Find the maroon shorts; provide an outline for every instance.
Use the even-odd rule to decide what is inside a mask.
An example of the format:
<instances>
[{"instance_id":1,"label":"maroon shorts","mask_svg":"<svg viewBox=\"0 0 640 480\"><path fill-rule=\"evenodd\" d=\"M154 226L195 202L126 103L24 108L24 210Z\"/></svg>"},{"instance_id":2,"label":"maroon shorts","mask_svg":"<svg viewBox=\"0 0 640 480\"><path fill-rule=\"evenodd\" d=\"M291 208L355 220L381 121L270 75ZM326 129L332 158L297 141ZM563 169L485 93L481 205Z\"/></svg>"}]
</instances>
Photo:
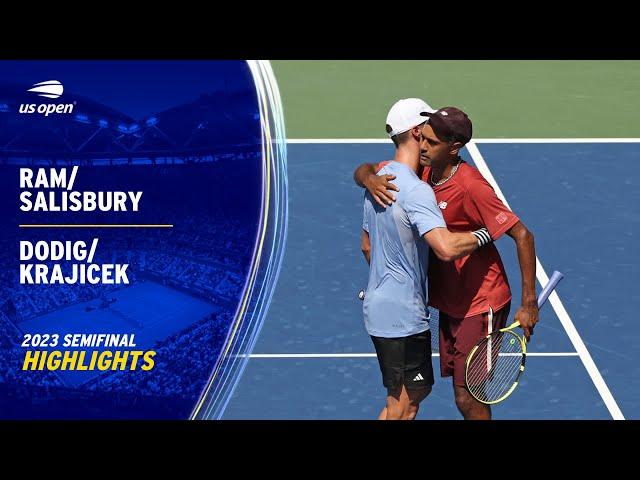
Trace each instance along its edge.
<instances>
[{"instance_id":1,"label":"maroon shorts","mask_svg":"<svg viewBox=\"0 0 640 480\"><path fill-rule=\"evenodd\" d=\"M478 341L489 333L488 326L488 312L461 319L451 317L440 311L439 320L439 345L441 377L453 376L454 385L465 386L465 365L468 354ZM506 324L510 310L510 301L499 310L493 312L492 331L504 328Z\"/></svg>"}]
</instances>

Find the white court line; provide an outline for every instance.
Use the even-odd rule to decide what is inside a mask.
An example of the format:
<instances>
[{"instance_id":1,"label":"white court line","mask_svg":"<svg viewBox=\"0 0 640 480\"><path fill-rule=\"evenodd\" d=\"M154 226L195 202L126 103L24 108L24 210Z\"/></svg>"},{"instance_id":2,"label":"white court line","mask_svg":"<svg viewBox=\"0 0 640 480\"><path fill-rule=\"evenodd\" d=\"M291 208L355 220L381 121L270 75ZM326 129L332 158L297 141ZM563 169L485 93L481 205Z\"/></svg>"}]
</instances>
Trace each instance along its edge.
<instances>
[{"instance_id":1,"label":"white court line","mask_svg":"<svg viewBox=\"0 0 640 480\"><path fill-rule=\"evenodd\" d=\"M479 138L474 140L474 143L539 143L544 144L569 143L640 143L640 138L492 138ZM292 144L347 144L351 143L356 144L393 144L389 138L350 138L344 139L317 138L315 139L287 139L287 143Z\"/></svg>"},{"instance_id":2,"label":"white court line","mask_svg":"<svg viewBox=\"0 0 640 480\"><path fill-rule=\"evenodd\" d=\"M281 353L277 353L275 354L253 354L249 355L249 358L254 359L272 359L305 358L376 358L376 353L370 353L296 353L291 354ZM527 353L527 357L570 357L579 356L578 352L536 352L532 353ZM440 353L433 353L433 357L439 357ZM246 358L247 355L241 355L238 357Z\"/></svg>"},{"instance_id":3,"label":"white court line","mask_svg":"<svg viewBox=\"0 0 640 480\"><path fill-rule=\"evenodd\" d=\"M605 382L591 356L562 303L557 293L554 290L549 299L558 317L598 391L614 420L624 420L624 417L616 401ZM487 181L491 184L499 198L510 208L506 199L474 141L470 143L466 146L477 167ZM549 279L538 257L536 257L536 275L539 282L543 286L548 283Z\"/></svg>"}]
</instances>

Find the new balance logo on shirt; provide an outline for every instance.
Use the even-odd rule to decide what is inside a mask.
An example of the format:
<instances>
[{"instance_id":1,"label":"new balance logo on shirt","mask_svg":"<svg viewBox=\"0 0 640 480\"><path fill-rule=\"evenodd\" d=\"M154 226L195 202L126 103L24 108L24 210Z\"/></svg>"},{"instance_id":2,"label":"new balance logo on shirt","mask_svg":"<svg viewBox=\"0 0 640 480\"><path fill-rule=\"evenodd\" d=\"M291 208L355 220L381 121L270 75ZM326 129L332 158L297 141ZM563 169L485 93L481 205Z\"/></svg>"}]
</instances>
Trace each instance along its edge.
<instances>
[{"instance_id":1,"label":"new balance logo on shirt","mask_svg":"<svg viewBox=\"0 0 640 480\"><path fill-rule=\"evenodd\" d=\"M424 380L423 375L422 377L421 373L417 373L419 374L415 376L413 380L414 382Z\"/></svg>"}]
</instances>

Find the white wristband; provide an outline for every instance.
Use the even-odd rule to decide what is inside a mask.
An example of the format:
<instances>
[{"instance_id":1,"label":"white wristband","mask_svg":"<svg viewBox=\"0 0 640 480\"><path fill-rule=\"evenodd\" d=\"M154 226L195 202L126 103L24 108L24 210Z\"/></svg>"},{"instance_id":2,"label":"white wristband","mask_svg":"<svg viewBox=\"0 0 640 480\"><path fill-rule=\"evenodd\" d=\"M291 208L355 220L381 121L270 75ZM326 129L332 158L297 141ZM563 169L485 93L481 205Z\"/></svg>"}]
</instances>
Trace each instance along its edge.
<instances>
[{"instance_id":1,"label":"white wristband","mask_svg":"<svg viewBox=\"0 0 640 480\"><path fill-rule=\"evenodd\" d=\"M487 229L485 228L481 228L481 229L471 232L477 238L478 242L478 247L481 247L493 241Z\"/></svg>"}]
</instances>

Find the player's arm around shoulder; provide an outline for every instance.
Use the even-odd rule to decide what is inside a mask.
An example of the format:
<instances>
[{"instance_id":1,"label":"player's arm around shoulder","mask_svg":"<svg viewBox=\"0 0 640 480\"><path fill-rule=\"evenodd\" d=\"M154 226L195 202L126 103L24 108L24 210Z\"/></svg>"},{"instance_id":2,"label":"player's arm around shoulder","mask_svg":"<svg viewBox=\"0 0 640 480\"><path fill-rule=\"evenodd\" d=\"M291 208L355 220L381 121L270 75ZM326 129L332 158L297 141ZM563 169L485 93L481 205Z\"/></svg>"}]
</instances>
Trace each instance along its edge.
<instances>
[{"instance_id":1,"label":"player's arm around shoulder","mask_svg":"<svg viewBox=\"0 0 640 480\"><path fill-rule=\"evenodd\" d=\"M380 175L376 174L385 162L380 164L364 163L357 167L354 173L354 180L357 185L367 190L371 195L377 204L384 208L391 204L396 200L395 196L390 192L395 191L399 191L398 187L392 182L397 176L388 174Z\"/></svg>"}]
</instances>

